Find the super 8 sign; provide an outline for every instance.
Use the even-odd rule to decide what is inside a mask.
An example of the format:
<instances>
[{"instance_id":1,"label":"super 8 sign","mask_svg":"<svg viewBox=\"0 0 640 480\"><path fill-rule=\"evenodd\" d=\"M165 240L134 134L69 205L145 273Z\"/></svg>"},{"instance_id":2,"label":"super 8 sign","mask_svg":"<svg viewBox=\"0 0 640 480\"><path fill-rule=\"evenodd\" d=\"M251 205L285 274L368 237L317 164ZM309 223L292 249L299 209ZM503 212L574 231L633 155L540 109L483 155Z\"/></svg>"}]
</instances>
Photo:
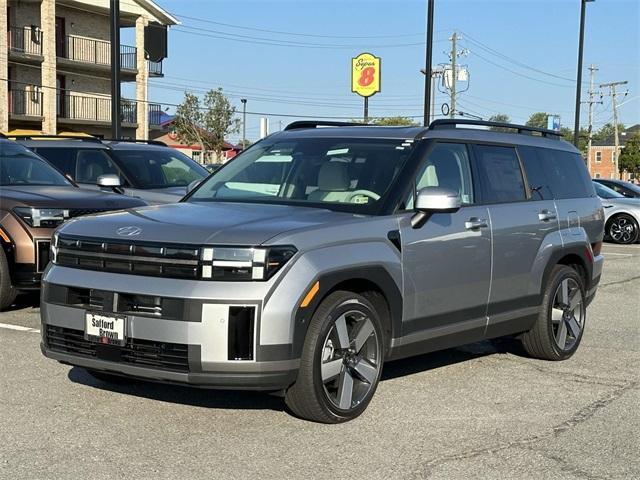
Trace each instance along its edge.
<instances>
[{"instance_id":1,"label":"super 8 sign","mask_svg":"<svg viewBox=\"0 0 640 480\"><path fill-rule=\"evenodd\" d=\"M368 97L380 92L381 88L380 75L381 59L369 53L363 53L352 59L352 91L363 97Z\"/></svg>"}]
</instances>

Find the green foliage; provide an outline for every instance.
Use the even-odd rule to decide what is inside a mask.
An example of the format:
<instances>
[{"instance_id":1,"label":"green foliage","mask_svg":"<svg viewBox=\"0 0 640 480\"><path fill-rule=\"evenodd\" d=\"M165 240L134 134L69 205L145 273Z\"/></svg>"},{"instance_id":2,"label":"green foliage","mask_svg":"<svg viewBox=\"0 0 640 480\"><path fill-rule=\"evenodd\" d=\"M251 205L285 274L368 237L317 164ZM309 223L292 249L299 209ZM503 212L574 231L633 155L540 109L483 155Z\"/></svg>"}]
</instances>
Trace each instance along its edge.
<instances>
[{"instance_id":1,"label":"green foliage","mask_svg":"<svg viewBox=\"0 0 640 480\"><path fill-rule=\"evenodd\" d=\"M542 128L547 129L547 119L549 114L545 112L536 112L531 115L527 121L525 125L528 126L538 128Z\"/></svg>"},{"instance_id":2,"label":"green foliage","mask_svg":"<svg viewBox=\"0 0 640 480\"><path fill-rule=\"evenodd\" d=\"M511 118L506 114L500 113L491 116L488 121L492 122L505 123L511 123ZM501 127L489 127L490 130L496 131L507 132L511 131L510 129Z\"/></svg>"},{"instance_id":3,"label":"green foliage","mask_svg":"<svg viewBox=\"0 0 640 480\"><path fill-rule=\"evenodd\" d=\"M222 154L225 136L239 131L239 121L233 117L237 113L220 89L207 91L202 101L195 95L186 92L184 100L177 108L174 123L174 128L180 141L189 144L199 144L203 150L213 150L218 157Z\"/></svg>"},{"instance_id":4,"label":"green foliage","mask_svg":"<svg viewBox=\"0 0 640 480\"><path fill-rule=\"evenodd\" d=\"M241 148L241 149L245 149L252 145L253 142L248 139L245 139L243 145L243 139L239 139L238 143L237 141L237 146Z\"/></svg>"},{"instance_id":5,"label":"green foliage","mask_svg":"<svg viewBox=\"0 0 640 480\"><path fill-rule=\"evenodd\" d=\"M388 117L370 118L367 124L371 125L386 126L418 126L419 124L412 119L408 117L402 116L395 116L393 117ZM366 123L361 119L353 119L351 123Z\"/></svg>"},{"instance_id":6,"label":"green foliage","mask_svg":"<svg viewBox=\"0 0 640 480\"><path fill-rule=\"evenodd\" d=\"M619 156L619 166L620 172L626 171L632 174L634 178L640 178L640 132L636 132L626 143Z\"/></svg>"},{"instance_id":7,"label":"green foliage","mask_svg":"<svg viewBox=\"0 0 640 480\"><path fill-rule=\"evenodd\" d=\"M593 140L600 142L604 141L609 138L613 137L615 132L614 124L608 122L599 129L593 133ZM619 133L625 130L623 123L618 123L618 129Z\"/></svg>"}]
</instances>

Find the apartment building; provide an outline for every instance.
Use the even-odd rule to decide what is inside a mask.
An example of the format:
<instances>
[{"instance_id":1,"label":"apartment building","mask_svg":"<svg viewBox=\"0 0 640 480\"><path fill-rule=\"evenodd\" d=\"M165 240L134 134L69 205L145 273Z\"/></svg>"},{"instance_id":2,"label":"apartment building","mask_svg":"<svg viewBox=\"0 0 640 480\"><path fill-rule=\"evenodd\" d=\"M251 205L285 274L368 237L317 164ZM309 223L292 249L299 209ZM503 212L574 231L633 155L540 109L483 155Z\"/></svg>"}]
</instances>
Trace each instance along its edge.
<instances>
[{"instance_id":1,"label":"apartment building","mask_svg":"<svg viewBox=\"0 0 640 480\"><path fill-rule=\"evenodd\" d=\"M110 72L111 67L109 15L109 0L0 0L0 132L19 133L23 132L51 134L66 132L82 132L109 138L111 119ZM123 137L149 139L149 130L160 126L162 109L159 104L149 102L147 95L149 78L162 77L162 58L149 58L149 41L157 38L152 32L164 32L166 27L177 24L176 19L151 0L129 0L120 2L121 37L133 39L130 46L121 40L120 54L122 88L132 93L128 96L124 94L121 103L121 121Z\"/></svg>"},{"instance_id":2,"label":"apartment building","mask_svg":"<svg viewBox=\"0 0 640 480\"><path fill-rule=\"evenodd\" d=\"M594 141L591 149L589 153L588 164L588 168L590 173L593 178L607 178L609 179L620 178L624 180L631 180L632 177L630 173L624 171L619 177L616 175L615 162L615 141L613 137L610 137L601 141ZM624 148L625 144L629 138L640 131L640 123L620 132L619 137L619 149L617 153L619 155L620 151Z\"/></svg>"}]
</instances>

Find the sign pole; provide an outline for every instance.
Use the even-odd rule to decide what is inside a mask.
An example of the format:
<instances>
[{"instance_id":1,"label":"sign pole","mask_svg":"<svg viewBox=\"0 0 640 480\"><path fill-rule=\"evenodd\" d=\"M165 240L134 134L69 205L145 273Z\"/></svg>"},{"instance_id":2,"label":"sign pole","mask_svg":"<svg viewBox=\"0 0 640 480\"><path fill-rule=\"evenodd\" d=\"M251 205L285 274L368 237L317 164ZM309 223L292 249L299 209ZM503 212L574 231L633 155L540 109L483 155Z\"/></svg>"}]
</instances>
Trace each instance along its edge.
<instances>
[{"instance_id":1,"label":"sign pole","mask_svg":"<svg viewBox=\"0 0 640 480\"><path fill-rule=\"evenodd\" d=\"M368 123L369 117L368 111L369 109L369 97L364 97L364 123Z\"/></svg>"}]
</instances>

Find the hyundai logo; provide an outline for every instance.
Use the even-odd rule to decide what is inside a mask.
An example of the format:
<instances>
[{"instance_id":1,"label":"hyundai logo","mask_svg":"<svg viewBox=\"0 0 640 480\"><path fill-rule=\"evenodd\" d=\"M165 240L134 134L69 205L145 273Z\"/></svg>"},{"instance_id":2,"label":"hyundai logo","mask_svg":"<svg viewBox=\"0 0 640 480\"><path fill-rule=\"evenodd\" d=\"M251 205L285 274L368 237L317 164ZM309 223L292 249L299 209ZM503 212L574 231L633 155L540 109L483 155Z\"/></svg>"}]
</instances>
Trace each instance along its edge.
<instances>
[{"instance_id":1,"label":"hyundai logo","mask_svg":"<svg viewBox=\"0 0 640 480\"><path fill-rule=\"evenodd\" d=\"M143 230L139 227L135 226L128 226L124 227L121 227L116 230L117 235L123 236L130 237L139 235L142 231Z\"/></svg>"}]
</instances>

